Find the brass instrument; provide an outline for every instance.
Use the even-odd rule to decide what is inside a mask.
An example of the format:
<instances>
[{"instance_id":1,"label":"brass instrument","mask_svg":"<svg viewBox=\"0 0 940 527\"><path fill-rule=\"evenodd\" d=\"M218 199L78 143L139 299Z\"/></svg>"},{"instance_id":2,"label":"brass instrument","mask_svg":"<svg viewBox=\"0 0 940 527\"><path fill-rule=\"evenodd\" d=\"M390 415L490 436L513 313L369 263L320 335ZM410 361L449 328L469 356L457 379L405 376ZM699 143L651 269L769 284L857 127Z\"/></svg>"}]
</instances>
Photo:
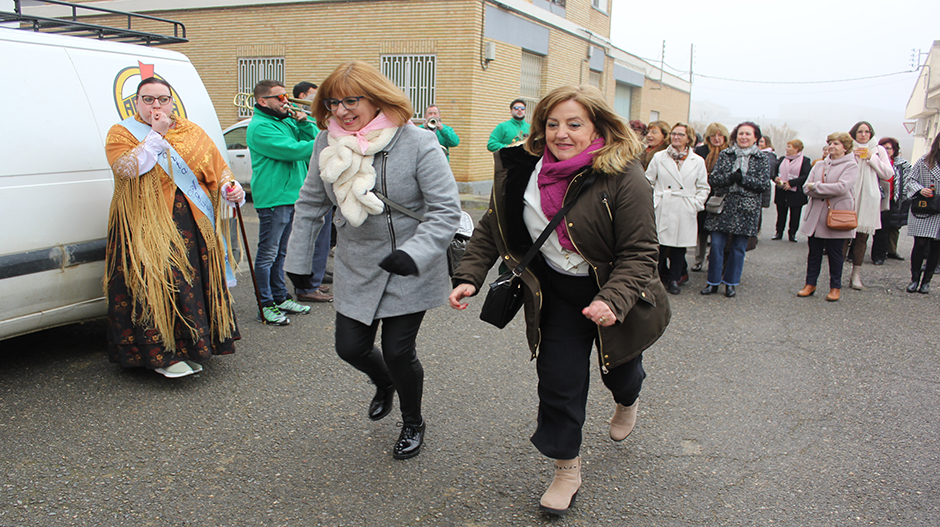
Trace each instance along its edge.
<instances>
[{"instance_id":1,"label":"brass instrument","mask_svg":"<svg viewBox=\"0 0 940 527\"><path fill-rule=\"evenodd\" d=\"M435 130L440 127L440 123L439 119L433 117L431 118L426 120L425 125L426 128L430 130Z\"/></svg>"},{"instance_id":2,"label":"brass instrument","mask_svg":"<svg viewBox=\"0 0 940 527\"><path fill-rule=\"evenodd\" d=\"M254 94L247 92L241 92L236 94L233 100L233 105L239 108L245 109L253 111L254 107ZM290 104L285 104L284 106L285 110L289 108L300 110L311 113L313 105L313 101L288 97L287 100L294 105L300 105L308 108L299 108Z\"/></svg>"}]
</instances>

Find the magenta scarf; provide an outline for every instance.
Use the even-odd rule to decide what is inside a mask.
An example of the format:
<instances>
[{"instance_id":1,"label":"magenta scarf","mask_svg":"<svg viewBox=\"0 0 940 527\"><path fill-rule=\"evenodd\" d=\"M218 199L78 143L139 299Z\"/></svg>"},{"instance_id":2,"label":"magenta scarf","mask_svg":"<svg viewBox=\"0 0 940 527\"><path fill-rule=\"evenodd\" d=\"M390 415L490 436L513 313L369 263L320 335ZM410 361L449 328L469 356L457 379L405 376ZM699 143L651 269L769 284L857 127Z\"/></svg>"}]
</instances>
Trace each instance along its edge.
<instances>
[{"instance_id":1,"label":"magenta scarf","mask_svg":"<svg viewBox=\"0 0 940 527\"><path fill-rule=\"evenodd\" d=\"M537 184L539 188L542 211L550 222L555 215L563 206L563 201L569 185L574 176L580 171L592 163L595 151L600 150L605 144L604 137L598 137L583 151L568 160L558 161L547 146L545 148L541 168L537 177ZM565 249L577 252L567 233L567 230L562 222L555 228L560 244Z\"/></svg>"}]
</instances>

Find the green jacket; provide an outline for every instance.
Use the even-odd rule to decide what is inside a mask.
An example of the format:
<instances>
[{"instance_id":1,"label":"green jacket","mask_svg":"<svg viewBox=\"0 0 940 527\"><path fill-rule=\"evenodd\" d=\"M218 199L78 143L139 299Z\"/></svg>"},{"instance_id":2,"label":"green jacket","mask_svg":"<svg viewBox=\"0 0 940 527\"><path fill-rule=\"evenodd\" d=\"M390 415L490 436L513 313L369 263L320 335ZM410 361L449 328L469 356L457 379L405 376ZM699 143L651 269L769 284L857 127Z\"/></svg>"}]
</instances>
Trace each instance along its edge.
<instances>
[{"instance_id":1,"label":"green jacket","mask_svg":"<svg viewBox=\"0 0 940 527\"><path fill-rule=\"evenodd\" d=\"M444 149L449 161L449 148L459 146L459 138L453 129L453 128L441 123L440 127L434 130L434 131L439 143ZM421 125L420 128L426 128L425 125Z\"/></svg>"},{"instance_id":2,"label":"green jacket","mask_svg":"<svg viewBox=\"0 0 940 527\"><path fill-rule=\"evenodd\" d=\"M496 126L492 132L487 145L489 151L494 152L515 142L522 139L529 134L530 124L522 120L511 119Z\"/></svg>"},{"instance_id":3,"label":"green jacket","mask_svg":"<svg viewBox=\"0 0 940 527\"><path fill-rule=\"evenodd\" d=\"M311 121L299 122L292 118L278 119L256 109L247 130L247 142L251 156L252 166L251 191L255 208L268 208L285 205L294 205L299 196L299 191L304 182L312 155L317 130Z\"/></svg>"}]
</instances>

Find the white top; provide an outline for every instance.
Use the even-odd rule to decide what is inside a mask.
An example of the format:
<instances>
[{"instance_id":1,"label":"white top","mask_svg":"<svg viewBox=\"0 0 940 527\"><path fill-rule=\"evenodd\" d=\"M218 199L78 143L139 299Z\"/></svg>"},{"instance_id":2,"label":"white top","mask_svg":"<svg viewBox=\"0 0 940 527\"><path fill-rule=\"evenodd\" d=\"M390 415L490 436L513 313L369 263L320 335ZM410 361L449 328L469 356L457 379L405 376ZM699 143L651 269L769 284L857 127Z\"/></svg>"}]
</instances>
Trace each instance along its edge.
<instances>
[{"instance_id":1,"label":"white top","mask_svg":"<svg viewBox=\"0 0 940 527\"><path fill-rule=\"evenodd\" d=\"M553 231L540 249L546 261L555 271L572 276L587 276L590 271L590 267L579 253L562 248L556 231ZM540 194L537 182L539 172L543 162L539 160L534 169L524 193L524 203L523 218L526 227L534 242L548 225L550 221L542 211Z\"/></svg>"}]
</instances>

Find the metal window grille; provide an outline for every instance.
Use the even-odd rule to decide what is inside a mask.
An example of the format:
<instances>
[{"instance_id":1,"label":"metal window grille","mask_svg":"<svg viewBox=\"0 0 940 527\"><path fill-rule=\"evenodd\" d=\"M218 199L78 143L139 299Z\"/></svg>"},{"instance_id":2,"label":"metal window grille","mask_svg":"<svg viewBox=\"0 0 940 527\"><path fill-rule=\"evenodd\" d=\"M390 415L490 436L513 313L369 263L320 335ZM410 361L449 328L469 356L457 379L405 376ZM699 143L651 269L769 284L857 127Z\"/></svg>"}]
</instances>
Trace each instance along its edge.
<instances>
[{"instance_id":1,"label":"metal window grille","mask_svg":"<svg viewBox=\"0 0 940 527\"><path fill-rule=\"evenodd\" d=\"M589 72L589 84L600 89L601 87L601 72L593 71L593 70Z\"/></svg>"},{"instance_id":2,"label":"metal window grille","mask_svg":"<svg viewBox=\"0 0 940 527\"><path fill-rule=\"evenodd\" d=\"M543 57L535 54L523 51L521 59L520 88L520 94L523 98L530 99L539 100L541 96L542 73Z\"/></svg>"},{"instance_id":3,"label":"metal window grille","mask_svg":"<svg viewBox=\"0 0 940 527\"><path fill-rule=\"evenodd\" d=\"M282 57L255 57L251 58L238 58L238 93L250 93L258 82L262 80L274 80L284 83L285 59ZM251 117L251 110L239 107L238 112L238 117L242 118Z\"/></svg>"},{"instance_id":4,"label":"metal window grille","mask_svg":"<svg viewBox=\"0 0 940 527\"><path fill-rule=\"evenodd\" d=\"M436 90L436 55L387 55L381 57L381 72L403 91L412 103L414 110L413 119L423 119L425 110L428 106L435 104Z\"/></svg>"}]
</instances>

